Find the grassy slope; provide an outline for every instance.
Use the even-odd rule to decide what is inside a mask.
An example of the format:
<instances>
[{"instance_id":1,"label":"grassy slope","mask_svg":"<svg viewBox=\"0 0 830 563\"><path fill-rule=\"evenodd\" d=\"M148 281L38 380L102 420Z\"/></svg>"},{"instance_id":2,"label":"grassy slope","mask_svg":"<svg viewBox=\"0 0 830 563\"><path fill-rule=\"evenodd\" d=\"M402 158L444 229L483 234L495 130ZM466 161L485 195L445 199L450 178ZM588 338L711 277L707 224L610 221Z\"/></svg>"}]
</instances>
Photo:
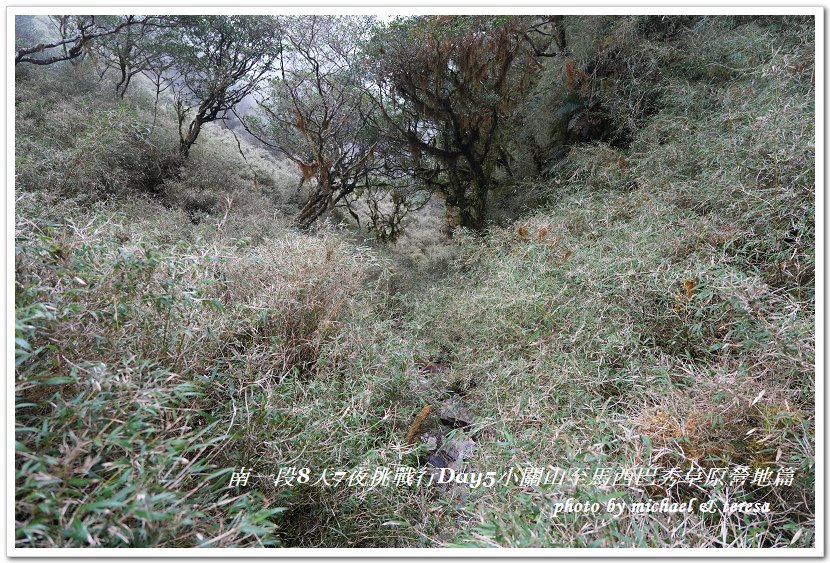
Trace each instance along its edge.
<instances>
[{"instance_id":1,"label":"grassy slope","mask_svg":"<svg viewBox=\"0 0 830 563\"><path fill-rule=\"evenodd\" d=\"M149 101L88 104L104 95L93 88L75 101L26 94L52 91L68 77L18 80L17 316L17 545L188 546L192 545L419 546L450 545L557 546L770 546L813 544L814 261L812 45L808 28L706 21L672 40L643 40L624 18L603 27L589 21L574 54L584 62L599 49L656 70L640 80L613 74L602 83L606 105L622 116L644 92L656 99L656 112L639 122L628 149L580 145L552 169L543 187L550 201L509 228L494 228L484 237L460 233L445 278L426 267L391 297L386 251L361 248L330 228L309 236L291 231L279 209L294 180L263 158L248 164L235 155L235 142L215 132L204 140L181 180L168 188L167 204L128 196L146 172L130 163L148 161L174 141L168 115L149 139ZM746 490L747 498L771 500L775 512L769 517L650 516L617 520L598 516L548 517L557 491L518 487L477 490L275 488L259 481L245 495L226 488L228 467L245 465L267 474L287 463L338 469L414 463L414 456L401 451L407 427L420 407L460 392L480 421L471 468L499 471L513 465L576 467L742 463L755 467L775 460L798 467L796 486L774 493ZM446 367L427 385L416 385L420 362L440 359ZM566 495L590 501L608 492L580 485ZM679 486L668 493L679 500L697 493ZM126 162L120 159L125 149L149 152ZM91 126L72 129L91 113ZM104 132L114 137L105 144L94 143Z\"/></svg>"},{"instance_id":2,"label":"grassy slope","mask_svg":"<svg viewBox=\"0 0 830 563\"><path fill-rule=\"evenodd\" d=\"M414 308L415 325L433 349L449 346L456 375L472 388L466 398L490 420L477 462L482 467L517 465L580 467L742 463L756 468L774 460L798 467L799 489L781 493L749 492L747 498L771 500L775 513L769 518L719 517L711 521L666 517L619 520L581 516L551 520L545 515L557 491L483 494L464 513L481 524L462 543L526 546L638 545L643 546L786 545L801 527L800 541L810 543L813 481L814 322L813 93L809 65L813 44L782 44L783 33L749 24L734 30L706 21L679 44L641 43L614 45L630 58L646 53L660 69L658 111L636 135L628 151L617 151L603 145L576 148L553 172L552 204L511 228L467 242L463 268L450 285L418 301ZM593 501L604 491L585 486L567 494ZM685 499L695 492L676 487L669 496ZM791 38L805 37L789 27Z\"/></svg>"}]
</instances>

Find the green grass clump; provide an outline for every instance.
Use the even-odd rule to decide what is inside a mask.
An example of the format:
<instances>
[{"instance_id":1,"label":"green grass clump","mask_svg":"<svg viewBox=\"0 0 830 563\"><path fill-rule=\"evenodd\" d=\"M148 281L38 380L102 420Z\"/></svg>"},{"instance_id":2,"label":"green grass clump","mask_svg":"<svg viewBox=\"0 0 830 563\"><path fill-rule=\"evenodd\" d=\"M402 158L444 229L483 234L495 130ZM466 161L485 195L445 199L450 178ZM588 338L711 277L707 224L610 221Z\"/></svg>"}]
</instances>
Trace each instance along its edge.
<instances>
[{"instance_id":1,"label":"green grass clump","mask_svg":"<svg viewBox=\"0 0 830 563\"><path fill-rule=\"evenodd\" d=\"M681 49L640 42L636 51L650 54L664 78L647 86L659 93L660 111L646 120L626 150L603 145L577 146L549 172L553 204L508 228L464 241L460 271L446 285L413 304L414 323L432 350L446 350L471 402L491 421L475 463L482 466L535 465L671 465L782 464L797 467L801 477L793 490L745 491L746 498L770 500L776 511L769 517L719 516L713 520L652 514L645 520L579 516L551 520L544 510L557 495L552 492L483 493L461 511L480 524L458 535L455 543L509 546L808 546L812 540L814 480L814 191L813 90L809 71L793 63L811 60L813 46L803 31L782 40L781 30L752 23L724 31L718 21L705 20L689 31ZM705 69L718 68L729 51L729 81L716 83ZM597 490L579 489L567 494L583 500L597 500ZM678 500L688 493L670 491Z\"/></svg>"},{"instance_id":2,"label":"green grass clump","mask_svg":"<svg viewBox=\"0 0 830 563\"><path fill-rule=\"evenodd\" d=\"M17 534L19 545L54 546L256 546L277 544L273 517L284 509L273 494L228 489L229 469L245 465L265 471L285 460L284 444L318 439L312 431L297 434L295 424L304 419L294 412L300 383L318 376L322 348L335 342L369 268L374 268L371 258L336 241L294 235L251 249L197 243L159 244L131 225L125 215L95 215L83 222L37 223L19 217L16 239L16 354ZM330 396L332 390L323 385L320 396Z\"/></svg>"},{"instance_id":3,"label":"green grass clump","mask_svg":"<svg viewBox=\"0 0 830 563\"><path fill-rule=\"evenodd\" d=\"M329 223L302 233L289 227L297 192L294 173L217 127L207 127L184 167L154 192L147 182L176 140L169 109L154 116L139 90L124 102L108 101L81 70L25 71L18 75L15 269L16 545L23 547L442 547L810 547L815 541L815 266L813 22L803 18L638 17L568 18L571 56L589 76L592 109L608 118L607 142L575 144L546 160L542 176L524 171L497 191L510 202L484 234L458 230L452 240L440 239L441 203L432 201L395 248L365 247L356 233ZM598 467L794 467L793 487L630 489L577 484L572 489L511 485L490 489L345 486L326 488L315 482L321 471L419 468L425 457L404 440L416 412L459 399L477 418L471 429L453 431L476 440L467 470L498 471L529 466L594 469ZM770 515L652 513L618 518L602 513L551 516L561 498L604 503L614 495L635 503L665 495L680 503L693 497L771 502ZM550 136L550 107L566 98L562 60L553 59L523 110L541 147ZM284 466L310 468L313 481L275 488L272 477ZM227 487L232 469L246 466L255 472L247 489ZM78 92L61 92L69 78L78 82Z\"/></svg>"}]
</instances>

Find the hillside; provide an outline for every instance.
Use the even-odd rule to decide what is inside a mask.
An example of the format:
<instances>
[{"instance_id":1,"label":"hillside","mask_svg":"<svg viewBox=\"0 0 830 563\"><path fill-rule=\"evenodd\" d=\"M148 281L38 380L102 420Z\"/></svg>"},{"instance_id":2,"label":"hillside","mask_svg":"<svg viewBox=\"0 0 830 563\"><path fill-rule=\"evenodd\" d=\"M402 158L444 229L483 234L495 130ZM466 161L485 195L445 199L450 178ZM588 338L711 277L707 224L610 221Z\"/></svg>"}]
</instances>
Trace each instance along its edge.
<instances>
[{"instance_id":1,"label":"hillside","mask_svg":"<svg viewBox=\"0 0 830 563\"><path fill-rule=\"evenodd\" d=\"M93 59L15 67L16 547L813 547L815 540L815 136L815 34L813 17L565 16L568 53L542 59L511 113L500 167L494 159L484 228L475 228L476 209L452 223L453 186L432 192L403 218L395 241L368 230L372 200L356 198L352 208L330 208L306 229L296 220L322 179L304 181L297 164L240 129L207 122L175 174L169 172L181 127L172 95L155 96L151 82L139 75L124 97L116 95L117 74L99 75ZM567 498L580 503L716 500L716 511L625 513L562 511ZM502 484L421 486L403 480L438 466L460 473L497 472ZM319 481L324 468L364 476L338 485ZM769 502L768 513L730 512L724 505ZM649 469L670 481L631 484L638 470ZM228 487L242 467L254 470L248 485ZM379 211L410 199L382 194ZM354 192L368 199L380 183ZM723 467L726 482L708 478ZM790 469L790 484L773 482ZM729 481L745 469L745 483Z\"/></svg>"}]
</instances>

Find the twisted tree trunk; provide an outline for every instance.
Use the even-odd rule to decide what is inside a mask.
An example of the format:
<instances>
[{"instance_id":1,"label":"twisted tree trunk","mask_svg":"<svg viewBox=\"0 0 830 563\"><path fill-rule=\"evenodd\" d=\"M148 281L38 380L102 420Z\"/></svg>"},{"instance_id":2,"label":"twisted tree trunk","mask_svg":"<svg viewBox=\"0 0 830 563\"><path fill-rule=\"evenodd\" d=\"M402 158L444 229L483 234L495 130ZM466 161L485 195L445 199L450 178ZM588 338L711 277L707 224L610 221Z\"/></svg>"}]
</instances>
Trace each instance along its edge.
<instances>
[{"instance_id":1,"label":"twisted tree trunk","mask_svg":"<svg viewBox=\"0 0 830 563\"><path fill-rule=\"evenodd\" d=\"M331 172L329 167L321 164L318 169L317 176L317 185L314 191L307 201L300 213L297 219L298 225L304 229L308 228L331 207L333 197L333 192L331 184Z\"/></svg>"}]
</instances>

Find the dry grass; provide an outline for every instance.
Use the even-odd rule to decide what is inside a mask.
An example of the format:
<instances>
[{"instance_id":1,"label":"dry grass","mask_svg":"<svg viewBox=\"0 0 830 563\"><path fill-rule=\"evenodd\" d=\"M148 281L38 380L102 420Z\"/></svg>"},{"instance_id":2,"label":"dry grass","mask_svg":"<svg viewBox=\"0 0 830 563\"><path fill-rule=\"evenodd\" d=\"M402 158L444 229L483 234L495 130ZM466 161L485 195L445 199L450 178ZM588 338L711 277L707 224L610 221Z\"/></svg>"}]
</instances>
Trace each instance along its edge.
<instances>
[{"instance_id":1,"label":"dry grass","mask_svg":"<svg viewBox=\"0 0 830 563\"><path fill-rule=\"evenodd\" d=\"M606 65L593 85L627 143L580 145L547 169L545 180L526 179L501 191L517 203L484 235L460 230L452 241L440 237L440 205L430 203L394 248L368 248L364 236L329 223L307 234L290 229L294 172L245 144L245 160L228 132L207 127L186 168L160 197L139 197L147 169L123 161L121 152L132 149L143 164L156 162L173 129L164 113L151 140L141 133L150 115L144 102L90 104L102 93L74 70L18 77L16 283L16 541L18 546L225 546L804 547L814 543L815 257L812 29L807 21L706 18L690 26L649 27L637 18L573 19L575 61ZM419 409L459 395L477 417L470 470L501 470L513 466L698 468L741 464L754 469L784 465L797 469L792 488L678 486L619 490L580 484L568 489L517 486L476 489L278 487L258 479L243 493L226 487L230 469L245 465L266 476L284 465L348 470L419 463L405 435ZM635 502L664 495L679 502L695 496L773 504L768 515L655 514L615 518L601 514L551 515L558 499L604 502L612 492ZM562 69L552 63L531 116L546 112ZM530 200L546 201L511 224L507 219ZM80 85L77 97L61 90L73 79ZM431 361L442 366L433 373L418 368ZM93 142L106 131L108 147ZM516 195L532 181L532 194Z\"/></svg>"}]
</instances>

